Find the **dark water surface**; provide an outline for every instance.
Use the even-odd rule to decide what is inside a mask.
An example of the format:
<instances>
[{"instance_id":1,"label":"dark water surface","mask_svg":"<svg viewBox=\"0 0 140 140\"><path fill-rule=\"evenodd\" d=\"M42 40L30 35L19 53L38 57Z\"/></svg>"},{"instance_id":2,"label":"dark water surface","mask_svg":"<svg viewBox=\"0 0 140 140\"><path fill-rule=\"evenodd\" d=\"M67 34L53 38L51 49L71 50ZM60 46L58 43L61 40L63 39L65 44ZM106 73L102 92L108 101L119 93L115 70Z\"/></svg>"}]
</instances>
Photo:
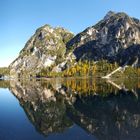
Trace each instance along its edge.
<instances>
[{"instance_id":1,"label":"dark water surface","mask_svg":"<svg viewBox=\"0 0 140 140\"><path fill-rule=\"evenodd\" d=\"M111 80L89 79L72 79L54 79L43 81L0 81L0 140L140 140L140 83L139 79Z\"/></svg>"}]
</instances>

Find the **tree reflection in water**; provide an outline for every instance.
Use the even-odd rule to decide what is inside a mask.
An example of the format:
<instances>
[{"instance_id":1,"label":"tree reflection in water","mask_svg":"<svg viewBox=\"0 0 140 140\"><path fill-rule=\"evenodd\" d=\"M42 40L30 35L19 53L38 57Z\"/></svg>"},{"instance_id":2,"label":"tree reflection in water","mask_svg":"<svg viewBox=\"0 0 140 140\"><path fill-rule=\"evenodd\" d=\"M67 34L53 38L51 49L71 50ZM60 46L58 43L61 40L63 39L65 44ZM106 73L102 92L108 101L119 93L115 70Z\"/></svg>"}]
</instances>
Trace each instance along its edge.
<instances>
[{"instance_id":1,"label":"tree reflection in water","mask_svg":"<svg viewBox=\"0 0 140 140\"><path fill-rule=\"evenodd\" d=\"M52 133L58 133L62 132L75 124L79 125L82 128L89 133L93 134L100 140L135 140L140 140L140 106L139 91L140 93L139 85L140 85L138 80L134 80L114 81L104 81L97 79L74 79L53 79L46 81L29 81L24 82L18 81L10 81L10 89L15 96L16 96L27 115L29 119L34 125L38 131L46 136Z\"/></svg>"}]
</instances>

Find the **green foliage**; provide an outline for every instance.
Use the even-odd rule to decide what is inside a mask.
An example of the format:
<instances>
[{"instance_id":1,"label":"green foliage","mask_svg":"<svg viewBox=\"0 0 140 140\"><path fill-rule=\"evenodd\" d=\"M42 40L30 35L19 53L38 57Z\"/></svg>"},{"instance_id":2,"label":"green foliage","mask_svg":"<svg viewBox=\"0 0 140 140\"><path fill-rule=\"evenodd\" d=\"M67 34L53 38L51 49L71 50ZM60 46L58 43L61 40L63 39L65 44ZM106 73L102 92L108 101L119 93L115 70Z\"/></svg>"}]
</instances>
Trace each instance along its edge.
<instances>
[{"instance_id":1,"label":"green foliage","mask_svg":"<svg viewBox=\"0 0 140 140\"><path fill-rule=\"evenodd\" d=\"M46 68L42 68L44 69L41 69L40 73L36 74L40 77L46 77L48 75L49 71L50 70Z\"/></svg>"},{"instance_id":2,"label":"green foliage","mask_svg":"<svg viewBox=\"0 0 140 140\"><path fill-rule=\"evenodd\" d=\"M68 69L63 72L64 76L90 76L99 77L103 76L112 71L116 69L119 66L115 63L110 63L106 62L108 61L102 60L95 63L94 61L80 61L75 65L72 67Z\"/></svg>"},{"instance_id":3,"label":"green foliage","mask_svg":"<svg viewBox=\"0 0 140 140\"><path fill-rule=\"evenodd\" d=\"M101 77L106 75L110 73L119 67L119 66L116 62L114 63L109 63L105 60L102 60L97 62L91 61L80 61L78 62L74 65L68 67L68 68L61 72L57 73L58 72L54 72L50 71L53 70L50 68L42 69L40 73L38 74L43 77L45 76L48 77L90 77L88 76L95 77ZM115 78L121 77L120 78L126 77L131 78L136 77L140 77L140 68L134 68L130 66L129 66L122 71L119 71L111 76Z\"/></svg>"},{"instance_id":4,"label":"green foliage","mask_svg":"<svg viewBox=\"0 0 140 140\"><path fill-rule=\"evenodd\" d=\"M140 68L136 68L129 66L124 70L123 75L125 75L125 76L130 78L139 77L140 75Z\"/></svg>"},{"instance_id":5,"label":"green foliage","mask_svg":"<svg viewBox=\"0 0 140 140\"><path fill-rule=\"evenodd\" d=\"M10 69L6 67L1 67L0 70L0 75L5 75L6 76L10 75Z\"/></svg>"},{"instance_id":6,"label":"green foliage","mask_svg":"<svg viewBox=\"0 0 140 140\"><path fill-rule=\"evenodd\" d=\"M10 81L6 80L0 80L0 88L10 88Z\"/></svg>"},{"instance_id":7,"label":"green foliage","mask_svg":"<svg viewBox=\"0 0 140 140\"><path fill-rule=\"evenodd\" d=\"M63 42L66 44L69 40L70 42L70 38L71 39L75 36L72 34L65 34L63 40Z\"/></svg>"},{"instance_id":8,"label":"green foliage","mask_svg":"<svg viewBox=\"0 0 140 140\"><path fill-rule=\"evenodd\" d=\"M26 56L30 55L31 51L30 53L30 50L24 50L21 52L21 56L25 56L26 54Z\"/></svg>"},{"instance_id":9,"label":"green foliage","mask_svg":"<svg viewBox=\"0 0 140 140\"><path fill-rule=\"evenodd\" d=\"M112 71L118 67L117 63L112 64L107 62L108 61L103 60L95 63L94 61L89 61L85 60L87 61L80 61L78 62L74 65L69 66L67 69L61 72L57 73L58 72L54 72L50 71L53 69L49 68L46 68L42 69L40 73L38 75L42 77L46 76L47 77L59 77L57 76L62 77L86 77L84 76L89 77L87 76L99 77L103 76L108 73ZM61 61L60 57L58 60L60 59Z\"/></svg>"}]
</instances>

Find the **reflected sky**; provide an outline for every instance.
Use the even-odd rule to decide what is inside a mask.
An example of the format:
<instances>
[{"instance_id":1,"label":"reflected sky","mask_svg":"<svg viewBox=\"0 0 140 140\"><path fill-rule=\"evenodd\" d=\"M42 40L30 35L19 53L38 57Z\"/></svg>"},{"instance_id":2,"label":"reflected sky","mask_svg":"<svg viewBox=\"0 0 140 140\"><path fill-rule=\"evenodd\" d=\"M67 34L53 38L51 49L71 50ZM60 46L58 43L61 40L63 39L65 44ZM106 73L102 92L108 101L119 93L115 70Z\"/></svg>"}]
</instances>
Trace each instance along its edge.
<instances>
[{"instance_id":1,"label":"reflected sky","mask_svg":"<svg viewBox=\"0 0 140 140\"><path fill-rule=\"evenodd\" d=\"M37 131L31 122L30 122L23 109L20 105L18 100L16 98L8 89L0 88L0 140L67 140L86 140L84 139L91 140L96 140L95 137L89 134L83 130L83 129L76 125L74 125L70 128L65 130L63 133L59 133L51 134L46 137L45 137Z\"/></svg>"},{"instance_id":2,"label":"reflected sky","mask_svg":"<svg viewBox=\"0 0 140 140\"><path fill-rule=\"evenodd\" d=\"M102 81L94 79L53 79L46 81L0 81L0 140L59 140L104 140L140 140L140 100L139 96L140 92L140 88L139 80L137 79L121 81L117 80L118 81Z\"/></svg>"},{"instance_id":3,"label":"reflected sky","mask_svg":"<svg viewBox=\"0 0 140 140\"><path fill-rule=\"evenodd\" d=\"M0 89L0 139L3 140L12 140L10 139L17 140L23 140L28 139L26 140L32 139L37 140L42 138L43 140L43 136L39 135L36 131L33 126L28 120L23 110L19 104L18 100L14 97L8 89Z\"/></svg>"}]
</instances>

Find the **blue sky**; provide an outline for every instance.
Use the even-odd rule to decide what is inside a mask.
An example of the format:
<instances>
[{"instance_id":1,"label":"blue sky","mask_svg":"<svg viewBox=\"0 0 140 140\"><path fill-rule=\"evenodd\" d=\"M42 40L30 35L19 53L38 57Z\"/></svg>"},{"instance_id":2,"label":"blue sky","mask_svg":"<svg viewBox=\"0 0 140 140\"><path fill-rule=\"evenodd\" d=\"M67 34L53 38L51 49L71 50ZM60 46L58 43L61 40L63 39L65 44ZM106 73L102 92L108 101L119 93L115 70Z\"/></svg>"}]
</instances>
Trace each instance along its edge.
<instances>
[{"instance_id":1,"label":"blue sky","mask_svg":"<svg viewBox=\"0 0 140 140\"><path fill-rule=\"evenodd\" d=\"M107 12L111 10L117 12L125 12L129 15L136 18L140 19L140 10L139 6L140 4L140 0L0 0L0 53L1 51L0 58L0 67L7 66L18 56L19 52L24 46L27 41L35 31L39 27L45 24L49 24L53 26L61 26L75 33L75 34L83 30L87 27L93 25L103 18Z\"/></svg>"}]
</instances>

